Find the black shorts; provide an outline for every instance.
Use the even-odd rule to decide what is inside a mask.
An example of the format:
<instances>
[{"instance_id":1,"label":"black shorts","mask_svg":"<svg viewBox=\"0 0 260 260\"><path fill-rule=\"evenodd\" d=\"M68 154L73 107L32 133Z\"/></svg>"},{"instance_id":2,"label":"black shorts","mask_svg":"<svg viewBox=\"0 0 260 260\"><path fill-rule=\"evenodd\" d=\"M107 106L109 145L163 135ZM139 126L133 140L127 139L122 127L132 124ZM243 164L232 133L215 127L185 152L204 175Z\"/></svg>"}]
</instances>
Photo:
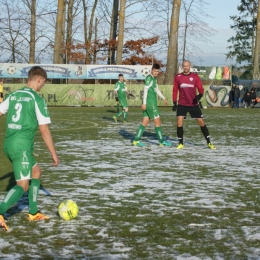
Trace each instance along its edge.
<instances>
[{"instance_id":1,"label":"black shorts","mask_svg":"<svg viewBox=\"0 0 260 260\"><path fill-rule=\"evenodd\" d=\"M178 105L176 116L178 117L179 116L184 116L185 119L186 117L187 112L189 112L190 116L192 117L190 118L203 118L203 116L200 108L198 104L198 106L188 106Z\"/></svg>"}]
</instances>

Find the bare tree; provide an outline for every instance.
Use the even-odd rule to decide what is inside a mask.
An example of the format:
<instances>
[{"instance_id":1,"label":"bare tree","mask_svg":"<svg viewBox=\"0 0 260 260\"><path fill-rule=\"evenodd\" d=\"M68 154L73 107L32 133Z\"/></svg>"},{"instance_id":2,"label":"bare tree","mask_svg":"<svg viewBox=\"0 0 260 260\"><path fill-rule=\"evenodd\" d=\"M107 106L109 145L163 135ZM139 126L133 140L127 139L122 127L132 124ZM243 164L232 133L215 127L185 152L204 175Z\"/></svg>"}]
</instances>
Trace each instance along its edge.
<instances>
[{"instance_id":1,"label":"bare tree","mask_svg":"<svg viewBox=\"0 0 260 260\"><path fill-rule=\"evenodd\" d=\"M216 31L209 27L207 23L203 21L201 17L211 17L203 9L209 4L204 0L182 0L182 9L184 12L184 20L179 26L179 39L184 39L178 42L181 42L181 47L178 48L182 50L182 61L188 59L188 55L193 55L194 53L203 52L197 45L198 41L199 42L205 41L203 42L209 41L208 38L210 36Z\"/></svg>"},{"instance_id":2,"label":"bare tree","mask_svg":"<svg viewBox=\"0 0 260 260\"><path fill-rule=\"evenodd\" d=\"M35 63L35 59L36 41L36 0L23 0L24 3L28 8L30 12L31 18L29 23L30 25L30 34L29 47L30 45L29 52L29 63Z\"/></svg>"},{"instance_id":3,"label":"bare tree","mask_svg":"<svg viewBox=\"0 0 260 260\"><path fill-rule=\"evenodd\" d=\"M179 18L180 12L181 0L173 0L173 6L172 11L171 22L169 40L168 50L167 59L167 63L164 81L164 84L172 84L173 78L178 71L178 34Z\"/></svg>"},{"instance_id":4,"label":"bare tree","mask_svg":"<svg viewBox=\"0 0 260 260\"><path fill-rule=\"evenodd\" d=\"M86 52L85 64L90 64L91 62L91 56L89 50L90 45L91 43L93 32L93 27L95 12L98 1L99 0L95 0L93 5L92 8L89 24L89 27L87 24L87 7L86 2L87 1L83 0L84 18L84 37Z\"/></svg>"},{"instance_id":5,"label":"bare tree","mask_svg":"<svg viewBox=\"0 0 260 260\"><path fill-rule=\"evenodd\" d=\"M253 79L258 80L260 79L259 68L259 63L260 45L260 0L258 0L257 20L256 31L256 36L255 45L253 61Z\"/></svg>"},{"instance_id":6,"label":"bare tree","mask_svg":"<svg viewBox=\"0 0 260 260\"><path fill-rule=\"evenodd\" d=\"M74 0L69 0L68 4L67 19L67 27L66 40L65 49L66 47L65 59L64 63L68 63L68 61L67 57L70 57L70 53L72 41L72 36L73 18L73 8Z\"/></svg>"},{"instance_id":7,"label":"bare tree","mask_svg":"<svg viewBox=\"0 0 260 260\"><path fill-rule=\"evenodd\" d=\"M61 56L62 38L62 34L64 19L64 14L65 4L64 0L58 0L57 11L56 26L55 33L54 50L53 63L55 64L59 64L60 62Z\"/></svg>"},{"instance_id":8,"label":"bare tree","mask_svg":"<svg viewBox=\"0 0 260 260\"><path fill-rule=\"evenodd\" d=\"M110 39L116 40L117 34L118 19L119 7L119 0L113 0L113 5L111 18L110 31ZM108 59L108 64L114 64L115 62L115 49L110 50L110 51Z\"/></svg>"},{"instance_id":9,"label":"bare tree","mask_svg":"<svg viewBox=\"0 0 260 260\"><path fill-rule=\"evenodd\" d=\"M20 9L21 7L19 1L8 1L6 0L1 2L2 12L2 16L0 20L0 28L1 26L0 35L0 47L3 53L2 59L6 62L21 62L23 61L28 62L28 55L26 45L26 41L23 35L26 35L27 30L29 30L28 26L25 21Z\"/></svg>"},{"instance_id":10,"label":"bare tree","mask_svg":"<svg viewBox=\"0 0 260 260\"><path fill-rule=\"evenodd\" d=\"M119 18L119 22L118 39L118 44L117 48L116 63L117 65L121 65L122 63L123 45L124 37L124 33L125 15L125 10L126 0L120 0L120 5Z\"/></svg>"}]
</instances>

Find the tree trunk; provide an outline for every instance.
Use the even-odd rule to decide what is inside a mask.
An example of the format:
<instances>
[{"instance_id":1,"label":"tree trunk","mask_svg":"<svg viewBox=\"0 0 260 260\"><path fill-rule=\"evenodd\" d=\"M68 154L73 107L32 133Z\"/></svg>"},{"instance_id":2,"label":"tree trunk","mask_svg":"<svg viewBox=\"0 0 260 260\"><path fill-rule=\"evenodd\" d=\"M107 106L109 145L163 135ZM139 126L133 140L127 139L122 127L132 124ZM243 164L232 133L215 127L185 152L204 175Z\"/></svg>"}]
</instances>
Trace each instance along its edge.
<instances>
[{"instance_id":1,"label":"tree trunk","mask_svg":"<svg viewBox=\"0 0 260 260\"><path fill-rule=\"evenodd\" d=\"M260 79L259 70L259 63L260 45L260 0L258 0L258 8L257 17L256 34L255 46L254 53L253 71L253 79L257 80Z\"/></svg>"},{"instance_id":2,"label":"tree trunk","mask_svg":"<svg viewBox=\"0 0 260 260\"><path fill-rule=\"evenodd\" d=\"M84 0L82 0L83 6L83 21L84 37L85 48L86 56L88 51L87 41L88 35L87 20L87 10L86 1ZM86 57L85 59L85 64L86 62Z\"/></svg>"},{"instance_id":3,"label":"tree trunk","mask_svg":"<svg viewBox=\"0 0 260 260\"><path fill-rule=\"evenodd\" d=\"M186 53L186 48L187 34L188 25L186 23L184 31L184 41L183 48L183 52L182 63L186 58L185 59Z\"/></svg>"},{"instance_id":4,"label":"tree trunk","mask_svg":"<svg viewBox=\"0 0 260 260\"><path fill-rule=\"evenodd\" d=\"M72 39L72 35L73 17L73 8L74 0L69 0L68 6L67 19L67 25L66 42L66 47L65 45L66 50L65 57L65 62L66 64L69 63L70 55L71 51Z\"/></svg>"},{"instance_id":5,"label":"tree trunk","mask_svg":"<svg viewBox=\"0 0 260 260\"><path fill-rule=\"evenodd\" d=\"M251 45L252 51L252 64L254 64L255 50L255 43L256 45L255 40L256 42L255 35L255 28L254 24L255 16L255 3L253 0L253 4L252 17L253 22L252 31L252 47Z\"/></svg>"},{"instance_id":6,"label":"tree trunk","mask_svg":"<svg viewBox=\"0 0 260 260\"><path fill-rule=\"evenodd\" d=\"M53 64L58 64L60 63L61 55L62 36L64 13L65 5L64 0L58 0L57 12L56 25L55 33L54 52Z\"/></svg>"},{"instance_id":7,"label":"tree trunk","mask_svg":"<svg viewBox=\"0 0 260 260\"><path fill-rule=\"evenodd\" d=\"M94 34L95 36L94 41L95 39L95 43L97 39L97 30L98 32L97 28L98 22L98 18L96 18L95 21L95 34ZM93 57L93 64L96 64L97 60L97 54L95 50Z\"/></svg>"},{"instance_id":8,"label":"tree trunk","mask_svg":"<svg viewBox=\"0 0 260 260\"><path fill-rule=\"evenodd\" d=\"M113 6L111 19L110 34L110 40L112 39L116 40L117 34L118 16L119 0L114 0L113 2ZM110 65L115 63L115 49L109 51L109 55L107 64Z\"/></svg>"},{"instance_id":9,"label":"tree trunk","mask_svg":"<svg viewBox=\"0 0 260 260\"><path fill-rule=\"evenodd\" d=\"M36 36L35 32L36 30L36 0L32 0L31 2L31 6L30 8L31 12L31 16L30 33L30 44L29 59L29 63L35 63L35 44L36 44L35 40Z\"/></svg>"},{"instance_id":10,"label":"tree trunk","mask_svg":"<svg viewBox=\"0 0 260 260\"><path fill-rule=\"evenodd\" d=\"M93 26L95 11L97 4L98 0L95 0L94 4L92 8L91 15L89 23L89 29L88 31L87 42L85 43L87 47L87 49L85 63L86 64L90 64L91 62L91 58L89 50L89 45L90 47L93 31Z\"/></svg>"},{"instance_id":11,"label":"tree trunk","mask_svg":"<svg viewBox=\"0 0 260 260\"><path fill-rule=\"evenodd\" d=\"M122 63L123 45L124 37L124 32L125 14L125 8L126 0L120 0L120 5L119 18L119 22L118 39L117 54L116 59L116 63L117 65L121 65Z\"/></svg>"},{"instance_id":12,"label":"tree trunk","mask_svg":"<svg viewBox=\"0 0 260 260\"><path fill-rule=\"evenodd\" d=\"M168 50L167 57L167 63L164 81L164 84L172 84L174 76L177 74L178 70L178 34L179 18L180 12L181 0L173 0L173 5L171 19L170 34Z\"/></svg>"}]
</instances>

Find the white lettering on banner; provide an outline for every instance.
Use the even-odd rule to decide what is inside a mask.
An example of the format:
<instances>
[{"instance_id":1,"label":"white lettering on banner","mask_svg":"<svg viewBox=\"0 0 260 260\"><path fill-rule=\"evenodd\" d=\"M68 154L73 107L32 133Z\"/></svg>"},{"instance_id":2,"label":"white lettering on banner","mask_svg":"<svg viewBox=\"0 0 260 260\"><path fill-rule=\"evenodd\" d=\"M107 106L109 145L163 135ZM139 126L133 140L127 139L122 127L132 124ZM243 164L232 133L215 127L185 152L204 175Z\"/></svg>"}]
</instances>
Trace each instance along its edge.
<instances>
[{"instance_id":1,"label":"white lettering on banner","mask_svg":"<svg viewBox=\"0 0 260 260\"><path fill-rule=\"evenodd\" d=\"M132 70L126 68L122 68L114 67L116 68L111 67L107 67L105 68L101 68L93 69L93 71L94 73L103 72L115 71L119 71L131 74L132 72Z\"/></svg>"},{"instance_id":2,"label":"white lettering on banner","mask_svg":"<svg viewBox=\"0 0 260 260\"><path fill-rule=\"evenodd\" d=\"M8 128L12 129L16 129L20 130L22 127L22 125L14 124L8 124Z\"/></svg>"}]
</instances>

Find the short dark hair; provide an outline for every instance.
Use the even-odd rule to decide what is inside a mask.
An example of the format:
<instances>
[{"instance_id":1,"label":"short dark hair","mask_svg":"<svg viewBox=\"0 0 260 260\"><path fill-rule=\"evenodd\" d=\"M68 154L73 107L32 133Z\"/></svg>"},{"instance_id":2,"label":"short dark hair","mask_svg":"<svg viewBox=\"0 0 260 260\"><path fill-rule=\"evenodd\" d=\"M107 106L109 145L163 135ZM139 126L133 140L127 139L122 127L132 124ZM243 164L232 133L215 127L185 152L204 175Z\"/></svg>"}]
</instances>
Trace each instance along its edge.
<instances>
[{"instance_id":1,"label":"short dark hair","mask_svg":"<svg viewBox=\"0 0 260 260\"><path fill-rule=\"evenodd\" d=\"M160 65L158 64L153 64L152 69L160 69Z\"/></svg>"},{"instance_id":2,"label":"short dark hair","mask_svg":"<svg viewBox=\"0 0 260 260\"><path fill-rule=\"evenodd\" d=\"M38 77L40 76L44 78L46 81L47 77L47 74L45 70L39 66L35 66L31 68L28 73L28 80L32 80L33 78L38 76Z\"/></svg>"},{"instance_id":3,"label":"short dark hair","mask_svg":"<svg viewBox=\"0 0 260 260\"><path fill-rule=\"evenodd\" d=\"M121 77L119 76L123 76L123 74L121 72L118 76Z\"/></svg>"}]
</instances>

